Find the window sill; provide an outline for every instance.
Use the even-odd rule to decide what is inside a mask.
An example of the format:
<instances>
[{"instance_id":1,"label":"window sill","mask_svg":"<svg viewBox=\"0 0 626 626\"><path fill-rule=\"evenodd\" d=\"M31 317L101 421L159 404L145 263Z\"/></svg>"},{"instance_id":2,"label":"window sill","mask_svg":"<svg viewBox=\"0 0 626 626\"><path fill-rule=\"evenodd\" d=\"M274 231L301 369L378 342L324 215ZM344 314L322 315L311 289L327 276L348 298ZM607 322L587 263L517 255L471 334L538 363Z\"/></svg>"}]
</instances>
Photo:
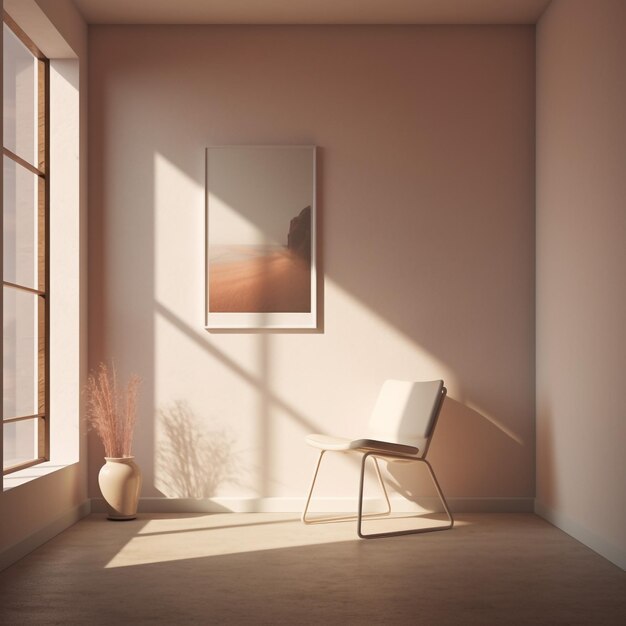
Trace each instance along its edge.
<instances>
[{"instance_id":1,"label":"window sill","mask_svg":"<svg viewBox=\"0 0 626 626\"><path fill-rule=\"evenodd\" d=\"M61 470L75 463L68 463L62 464L58 462L48 461L7 475L3 477L3 491L8 491L19 486Z\"/></svg>"}]
</instances>

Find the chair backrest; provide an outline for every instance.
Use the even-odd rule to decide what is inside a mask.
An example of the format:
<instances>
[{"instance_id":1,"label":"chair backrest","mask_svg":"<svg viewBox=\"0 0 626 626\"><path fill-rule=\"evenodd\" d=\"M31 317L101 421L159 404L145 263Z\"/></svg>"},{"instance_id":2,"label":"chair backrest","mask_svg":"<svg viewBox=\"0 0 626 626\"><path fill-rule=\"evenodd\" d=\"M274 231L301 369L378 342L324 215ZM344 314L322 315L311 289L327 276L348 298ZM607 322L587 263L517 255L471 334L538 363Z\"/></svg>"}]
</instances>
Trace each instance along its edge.
<instances>
[{"instance_id":1,"label":"chair backrest","mask_svg":"<svg viewBox=\"0 0 626 626\"><path fill-rule=\"evenodd\" d=\"M425 457L428 447L445 394L445 390L442 380L419 382L388 380L383 384L370 420L368 438L411 446L419 448L418 456Z\"/></svg>"}]
</instances>

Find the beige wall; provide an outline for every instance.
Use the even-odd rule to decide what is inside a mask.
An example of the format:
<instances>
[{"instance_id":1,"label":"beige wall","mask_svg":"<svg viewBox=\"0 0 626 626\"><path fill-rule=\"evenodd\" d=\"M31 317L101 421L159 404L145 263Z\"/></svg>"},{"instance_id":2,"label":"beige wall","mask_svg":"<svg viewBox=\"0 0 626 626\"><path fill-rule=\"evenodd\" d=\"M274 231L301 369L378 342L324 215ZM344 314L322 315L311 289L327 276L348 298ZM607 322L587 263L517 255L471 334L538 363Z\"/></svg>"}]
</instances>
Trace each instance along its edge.
<instances>
[{"instance_id":1,"label":"beige wall","mask_svg":"<svg viewBox=\"0 0 626 626\"><path fill-rule=\"evenodd\" d=\"M582 0L555 0L539 23L537 33L537 511L606 556L626 568L626 454L626 394L623 375L626 370L626 199L626 179L624 172L626 149L626 3L620 0L601 0L593 3Z\"/></svg>"},{"instance_id":2,"label":"beige wall","mask_svg":"<svg viewBox=\"0 0 626 626\"><path fill-rule=\"evenodd\" d=\"M95 27L90 28L90 364L114 357L123 376L134 370L145 379L135 451L145 476L143 496L195 497L209 496L301 498L306 491L315 454L302 443L306 432L360 433L384 378L445 379L450 392L430 454L447 495L454 497L533 498L534 489L534 27ZM304 334L208 334L204 329L204 147L210 144L298 143L319 145L319 192L324 282L323 332ZM338 473L321 484L320 494L340 497L354 494L354 477ZM90 442L90 495L99 496L96 478L103 454L98 442ZM396 471L397 489L418 496L429 491Z\"/></svg>"},{"instance_id":3,"label":"beige wall","mask_svg":"<svg viewBox=\"0 0 626 626\"><path fill-rule=\"evenodd\" d=\"M73 405L74 429L79 428L79 388L86 373L86 256L84 246L86 239L86 178L87 172L86 153L87 149L86 118L87 27L70 0L37 0L37 5L33 2L6 0L3 5L38 43L53 56L78 57L80 72L80 190L76 196L70 190L52 190L51 196L75 199L80 215L73 214L72 221L80 231L80 248L75 240L60 243L77 251L81 256L78 264L75 257L71 262L72 272L64 276L64 300L71 304L71 310L67 310L67 317L72 320L73 340L78 331L78 337L72 344L66 360L75 383L71 389L64 387L60 395L64 395L66 406ZM83 435L79 461L37 479L0 493L0 567L11 562L64 528L90 509L87 499L86 441ZM53 395L58 392L58 379L67 380L66 372L60 372L56 380L52 379ZM70 155L65 155L64 162L70 162ZM54 72L62 72L59 64ZM35 468L26 473L37 473ZM73 185L79 185L74 176ZM78 155L72 154L74 163Z\"/></svg>"}]
</instances>

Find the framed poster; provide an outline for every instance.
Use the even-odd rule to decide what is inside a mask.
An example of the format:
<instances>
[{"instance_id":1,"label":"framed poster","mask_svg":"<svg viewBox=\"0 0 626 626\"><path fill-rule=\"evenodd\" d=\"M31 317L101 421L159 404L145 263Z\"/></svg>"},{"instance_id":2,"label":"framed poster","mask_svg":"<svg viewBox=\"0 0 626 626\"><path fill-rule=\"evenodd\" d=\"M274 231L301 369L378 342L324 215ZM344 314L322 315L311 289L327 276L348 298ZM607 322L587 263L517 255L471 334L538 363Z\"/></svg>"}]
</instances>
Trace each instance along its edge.
<instances>
[{"instance_id":1,"label":"framed poster","mask_svg":"<svg viewBox=\"0 0 626 626\"><path fill-rule=\"evenodd\" d=\"M217 146L206 149L206 329L315 329L317 325L316 227L316 207L315 188L316 150L314 146Z\"/></svg>"}]
</instances>

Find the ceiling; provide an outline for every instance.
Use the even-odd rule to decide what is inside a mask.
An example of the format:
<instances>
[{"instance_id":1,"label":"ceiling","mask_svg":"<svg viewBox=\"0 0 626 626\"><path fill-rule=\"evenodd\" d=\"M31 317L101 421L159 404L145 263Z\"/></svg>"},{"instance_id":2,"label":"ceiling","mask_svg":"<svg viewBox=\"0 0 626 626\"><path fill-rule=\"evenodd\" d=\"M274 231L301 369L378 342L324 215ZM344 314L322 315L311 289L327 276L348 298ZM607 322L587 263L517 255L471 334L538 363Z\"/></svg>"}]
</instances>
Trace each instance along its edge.
<instances>
[{"instance_id":1,"label":"ceiling","mask_svg":"<svg viewBox=\"0 0 626 626\"><path fill-rule=\"evenodd\" d=\"M97 24L399 24L531 24L537 21L550 0L73 0L88 23Z\"/></svg>"}]
</instances>

